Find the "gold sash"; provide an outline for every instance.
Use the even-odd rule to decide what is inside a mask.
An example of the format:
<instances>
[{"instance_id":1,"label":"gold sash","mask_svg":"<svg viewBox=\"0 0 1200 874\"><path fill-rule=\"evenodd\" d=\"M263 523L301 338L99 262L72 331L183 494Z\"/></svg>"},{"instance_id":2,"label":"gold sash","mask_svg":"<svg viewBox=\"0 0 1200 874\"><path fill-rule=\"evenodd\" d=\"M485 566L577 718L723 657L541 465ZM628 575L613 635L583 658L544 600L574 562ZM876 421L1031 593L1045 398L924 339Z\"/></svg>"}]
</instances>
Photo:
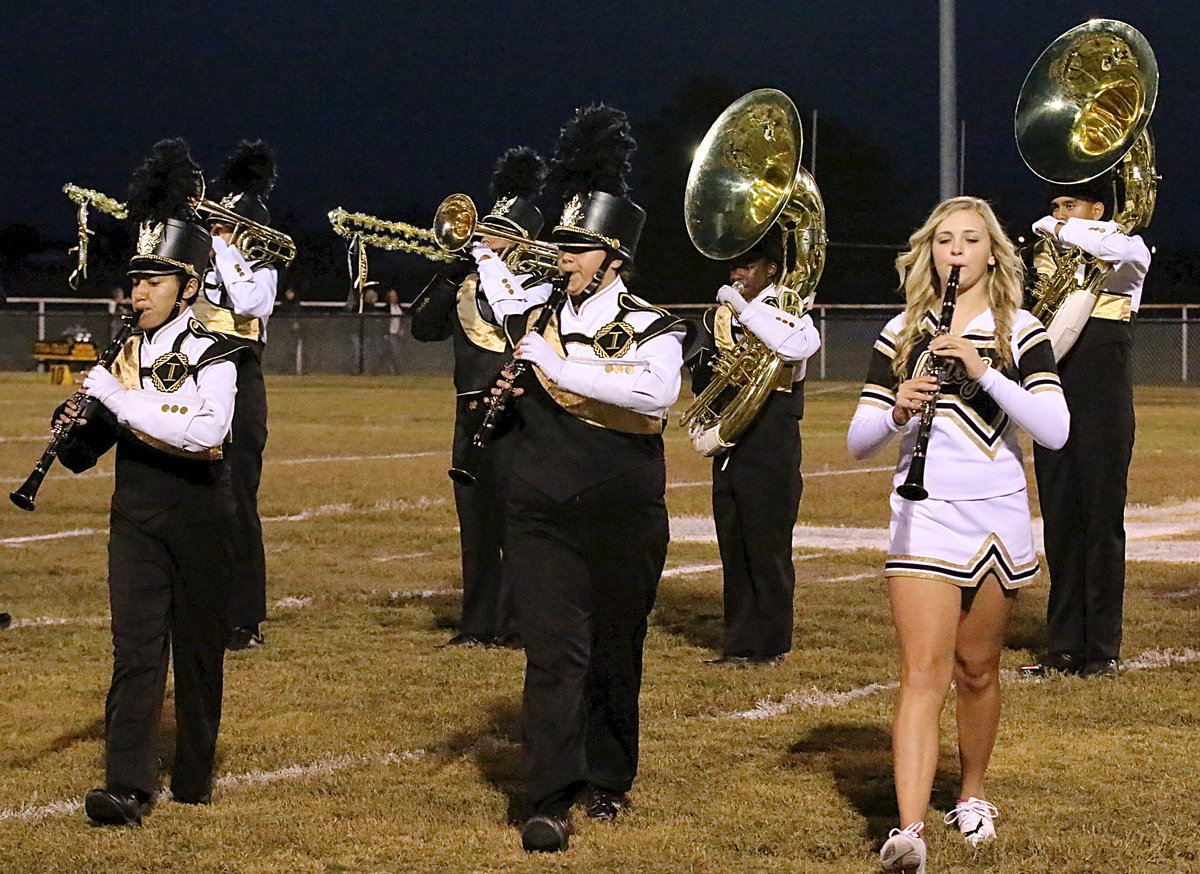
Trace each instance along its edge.
<instances>
[{"instance_id":1,"label":"gold sash","mask_svg":"<svg viewBox=\"0 0 1200 874\"><path fill-rule=\"evenodd\" d=\"M191 306L193 315L206 329L222 334L257 341L262 339L262 324L259 318L248 315L241 315L212 303L202 290Z\"/></svg>"},{"instance_id":2,"label":"gold sash","mask_svg":"<svg viewBox=\"0 0 1200 874\"><path fill-rule=\"evenodd\" d=\"M479 312L477 297L479 279L477 274L472 274L463 281L457 293L457 314L465 335L470 342L481 349L494 352L504 352L507 346L503 331L497 326L486 321Z\"/></svg>"},{"instance_id":3,"label":"gold sash","mask_svg":"<svg viewBox=\"0 0 1200 874\"><path fill-rule=\"evenodd\" d=\"M649 435L662 434L664 427L664 418L640 413L620 406L585 397L563 389L546 378L539 368L534 367L534 371L539 381L553 400L566 411L589 424L629 434ZM553 317L542 335L562 357L567 358L558 330L557 317ZM540 308L529 314L529 324L535 322Z\"/></svg>"}]
</instances>

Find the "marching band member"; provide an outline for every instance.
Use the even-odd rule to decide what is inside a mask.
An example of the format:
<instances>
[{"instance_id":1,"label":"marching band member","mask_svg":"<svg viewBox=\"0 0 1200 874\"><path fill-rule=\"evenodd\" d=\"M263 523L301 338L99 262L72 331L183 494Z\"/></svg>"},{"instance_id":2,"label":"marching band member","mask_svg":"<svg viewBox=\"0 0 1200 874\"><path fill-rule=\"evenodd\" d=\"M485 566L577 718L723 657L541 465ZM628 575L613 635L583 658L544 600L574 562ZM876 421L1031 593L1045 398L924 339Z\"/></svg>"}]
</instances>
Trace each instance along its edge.
<instances>
[{"instance_id":1,"label":"marching band member","mask_svg":"<svg viewBox=\"0 0 1200 874\"><path fill-rule=\"evenodd\" d=\"M455 368L456 409L452 464L461 468L486 409L485 399L506 359L507 340L489 304L483 284L507 282L522 285L534 278L524 274L510 278L485 269L461 278L446 272L435 277L412 305L412 335L418 341L440 341L453 336ZM448 645L517 645L519 641L512 612L510 588L503 572L504 521L509 467L516 434L507 427L493 438L481 459L475 486L454 483L454 495L460 530L463 590L461 628ZM497 160L491 184L495 205L478 223L483 231L494 228L535 240L544 223L540 211L530 202L542 185L545 174L544 162L531 148L516 148L507 151ZM511 242L485 235L479 247L501 264ZM544 300L549 286L540 284L538 301Z\"/></svg>"},{"instance_id":2,"label":"marching band member","mask_svg":"<svg viewBox=\"0 0 1200 874\"><path fill-rule=\"evenodd\" d=\"M1072 186L1051 186L1051 213L1032 226L1060 246L1077 247L1112 266L1098 298L1082 290L1068 297L1048 328L1054 341L1062 387L1074 422L1066 445L1057 450L1035 447L1035 464L1044 529L1044 544L1050 574L1045 655L1032 672L1060 671L1090 676L1116 673L1121 640L1125 567L1124 511L1135 427L1133 401L1131 319L1138 309L1151 254L1140 236L1127 236L1115 222L1104 220L1104 184L1095 180Z\"/></svg>"},{"instance_id":3,"label":"marching band member","mask_svg":"<svg viewBox=\"0 0 1200 874\"><path fill-rule=\"evenodd\" d=\"M624 113L603 105L580 110L562 132L550 174L556 190L569 198L551 238L559 247L558 268L570 281L543 335L527 332L539 310L521 313L524 294L516 285L484 286L494 313L503 318L517 358L534 366L520 377L519 428L512 462L506 548L527 662L523 703L526 785L535 813L523 826L522 843L527 851L562 851L568 847L570 807L581 790L590 789L587 816L613 820L626 808L638 761L638 709L644 640L668 541L662 432L667 411L678 396L685 325L678 319L629 293L621 277L634 258L646 213L629 198L624 178L634 145ZM499 259L477 247L481 270L500 267Z\"/></svg>"},{"instance_id":4,"label":"marching band member","mask_svg":"<svg viewBox=\"0 0 1200 874\"><path fill-rule=\"evenodd\" d=\"M238 346L202 328L190 310L207 268L212 239L187 204L199 174L182 140L161 141L133 180L128 215L140 223L137 253L129 265L140 332L129 339L111 372L97 365L88 375L83 390L104 405L82 420L72 399L58 412L58 421L79 420L58 458L73 472L85 471L116 444L115 488L111 509L108 576L114 656L113 674L105 711L105 787L86 794L87 817L102 825L136 825L158 790L157 724L163 703L169 657L174 661L176 748L170 788L175 801L194 804L209 803L221 708L226 619L233 561L230 540L237 523L227 464L220 458L235 406Z\"/></svg>"},{"instance_id":5,"label":"marching band member","mask_svg":"<svg viewBox=\"0 0 1200 874\"><path fill-rule=\"evenodd\" d=\"M865 386L848 432L848 448L857 460L872 455L899 433L902 438L895 482L904 483L912 457L920 411L927 402L938 405L928 445L927 500L911 502L892 493L889 553L885 567L901 659L900 691L893 724L895 782L901 822L880 851L883 870L924 872L926 852L922 831L937 763L939 715L952 680L957 690L961 787L958 804L947 816L973 845L993 838L995 809L984 797L983 783L998 727L1000 708L999 663L1004 631L1019 589L1038 573L1017 427L1025 428L1038 443L1056 449L1066 441L1069 422L1049 340L1039 321L1020 307L1023 290L1023 266L987 202L971 197L956 197L938 205L896 261L907 300L905 312L889 322L875 344ZM960 268L960 284L950 332L930 337L938 322L938 302L953 267ZM931 355L948 360L950 377L942 384L926 369Z\"/></svg>"},{"instance_id":6,"label":"marching band member","mask_svg":"<svg viewBox=\"0 0 1200 874\"><path fill-rule=\"evenodd\" d=\"M809 315L795 317L779 309L775 281L783 267L783 252L778 230L773 226L759 243L731 262L730 283L743 282L741 294L731 285L722 286L717 295L720 307L705 314L701 327L702 340L692 358L693 390L699 394L711 379L713 358L740 342L743 331L750 331L790 365L784 372L786 383L774 390L758 416L733 447L714 456L712 500L723 570L724 622L724 652L713 664L775 664L791 649L795 576L792 558L792 534L802 493L800 432L797 424L803 415L803 384L807 359L820 348L820 336Z\"/></svg>"},{"instance_id":7,"label":"marching band member","mask_svg":"<svg viewBox=\"0 0 1200 874\"><path fill-rule=\"evenodd\" d=\"M248 262L232 238L236 228L224 220L210 219L213 259L194 307L195 316L206 328L238 342L246 351L239 357L237 402L230 445L225 448L238 514L235 542L235 574L230 609L229 649L246 649L264 643L261 624L266 619L266 580L265 557L257 499L267 432L267 402L261 362L266 336L267 321L273 310L278 279L275 265L265 261ZM269 225L270 217L265 201L276 180L274 152L262 141L241 141L226 161L218 184L221 207L258 224Z\"/></svg>"}]
</instances>

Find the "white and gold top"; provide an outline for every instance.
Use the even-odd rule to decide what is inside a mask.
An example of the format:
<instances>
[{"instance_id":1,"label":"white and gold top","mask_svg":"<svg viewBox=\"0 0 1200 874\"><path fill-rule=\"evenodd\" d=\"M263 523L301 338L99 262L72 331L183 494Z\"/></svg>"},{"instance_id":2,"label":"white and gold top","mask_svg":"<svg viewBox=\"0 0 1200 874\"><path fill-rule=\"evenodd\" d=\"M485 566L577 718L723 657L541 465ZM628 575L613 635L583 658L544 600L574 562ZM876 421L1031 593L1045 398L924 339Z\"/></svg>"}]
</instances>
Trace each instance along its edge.
<instances>
[{"instance_id":1,"label":"white and gold top","mask_svg":"<svg viewBox=\"0 0 1200 874\"><path fill-rule=\"evenodd\" d=\"M931 498L942 500L967 500L1008 495L1026 488L1022 451L1016 431L1019 425L1041 445L1057 450L1066 442L1070 421L1047 332L1032 314L1021 309L1015 316L1010 342L1015 365L1006 373L993 366L978 380L970 379L960 365L953 368L939 395L928 445L925 484ZM904 427L896 425L892 415L900 379L891 371L899 335L904 327L904 313L890 319L874 345L866 381L847 434L847 445L853 457L861 459L874 454L899 432L901 443L894 484L905 482L921 418L914 415ZM990 308L977 316L965 327L962 336L973 343L986 362L996 361L995 324ZM924 370L928 344L937 326L938 315L930 311L925 317L927 331L909 357L908 375Z\"/></svg>"},{"instance_id":2,"label":"white and gold top","mask_svg":"<svg viewBox=\"0 0 1200 874\"><path fill-rule=\"evenodd\" d=\"M208 329L225 335L264 342L266 338L266 326L275 304L278 274L273 265L252 265L235 246L214 235L213 239L214 261L204 280L202 291L193 306L194 316Z\"/></svg>"},{"instance_id":3,"label":"white and gold top","mask_svg":"<svg viewBox=\"0 0 1200 874\"><path fill-rule=\"evenodd\" d=\"M131 337L111 370L124 389L114 411L119 423L153 445L202 454L219 449L230 432L236 391L237 369L229 355L236 354L235 348L213 350L220 339L202 327L185 307L179 315L153 331Z\"/></svg>"}]
</instances>

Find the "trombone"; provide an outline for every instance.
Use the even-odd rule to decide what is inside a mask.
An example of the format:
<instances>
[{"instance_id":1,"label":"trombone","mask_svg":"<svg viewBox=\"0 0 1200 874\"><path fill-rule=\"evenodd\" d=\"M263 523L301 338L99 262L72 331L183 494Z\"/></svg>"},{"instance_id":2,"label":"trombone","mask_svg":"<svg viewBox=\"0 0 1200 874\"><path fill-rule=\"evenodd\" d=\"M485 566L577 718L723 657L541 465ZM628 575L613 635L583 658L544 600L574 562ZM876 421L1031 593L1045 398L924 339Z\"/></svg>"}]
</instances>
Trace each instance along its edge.
<instances>
[{"instance_id":1,"label":"trombone","mask_svg":"<svg viewBox=\"0 0 1200 874\"><path fill-rule=\"evenodd\" d=\"M501 239L514 244L514 249L506 255L504 260L515 273L557 273L558 247L543 241L531 240L518 233L487 226L480 227L477 210L471 198L464 194L453 194L442 201L435 213L432 232L437 245L447 252L462 253L474 239L486 236Z\"/></svg>"},{"instance_id":2,"label":"trombone","mask_svg":"<svg viewBox=\"0 0 1200 874\"><path fill-rule=\"evenodd\" d=\"M232 244L251 262L276 263L285 268L296 258L296 245L290 236L265 225L251 220L211 200L201 199L193 202L193 206L208 222L216 221L233 227Z\"/></svg>"}]
</instances>

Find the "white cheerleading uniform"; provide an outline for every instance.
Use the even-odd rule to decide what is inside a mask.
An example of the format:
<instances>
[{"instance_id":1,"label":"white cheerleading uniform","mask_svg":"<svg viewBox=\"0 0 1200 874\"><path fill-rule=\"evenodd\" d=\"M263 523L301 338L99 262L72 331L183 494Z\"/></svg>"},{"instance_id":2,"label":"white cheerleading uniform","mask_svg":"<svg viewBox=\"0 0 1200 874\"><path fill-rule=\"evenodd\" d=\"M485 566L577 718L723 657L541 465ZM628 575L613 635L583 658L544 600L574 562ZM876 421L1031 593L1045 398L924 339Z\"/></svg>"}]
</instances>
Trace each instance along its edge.
<instances>
[{"instance_id":1,"label":"white cheerleading uniform","mask_svg":"<svg viewBox=\"0 0 1200 874\"><path fill-rule=\"evenodd\" d=\"M1067 439L1069 419L1046 330L1028 311L1016 313L1010 343L1015 364L1004 373L991 366L979 380L970 380L958 365L941 388L929 440L924 484L930 497L917 503L892 496L891 542L884 575L934 578L962 586L977 586L993 570L1006 588L1021 586L1036 577L1039 567L1033 545L1023 460L1015 426L1023 427L1039 444L1058 449ZM875 345L868 374L846 441L856 459L874 454L896 434L902 434L894 485L905 482L921 418L915 415L903 428L891 417L900 381L891 370L904 321L903 313L889 321ZM994 319L987 309L968 324L962 335L976 346L985 361L995 360ZM931 311L925 315L927 330L910 355L909 375L923 371L928 344L938 320Z\"/></svg>"}]
</instances>

